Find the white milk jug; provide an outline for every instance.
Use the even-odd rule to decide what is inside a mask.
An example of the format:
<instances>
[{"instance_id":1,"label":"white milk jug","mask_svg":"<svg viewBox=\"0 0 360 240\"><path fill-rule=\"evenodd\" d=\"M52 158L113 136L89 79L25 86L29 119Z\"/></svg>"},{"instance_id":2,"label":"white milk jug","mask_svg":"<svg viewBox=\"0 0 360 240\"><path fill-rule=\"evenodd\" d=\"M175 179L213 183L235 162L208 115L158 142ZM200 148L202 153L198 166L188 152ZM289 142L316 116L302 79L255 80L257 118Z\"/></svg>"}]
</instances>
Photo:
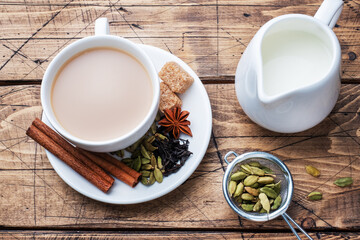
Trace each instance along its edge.
<instances>
[{"instance_id":1,"label":"white milk jug","mask_svg":"<svg viewBox=\"0 0 360 240\"><path fill-rule=\"evenodd\" d=\"M332 30L342 10L343 4L342 0L325 0L320 7L314 17L298 14L290 14L277 17L264 24L253 38L245 51L238 64L235 77L235 87L238 100L246 114L255 122L263 127L276 132L289 133L303 131L312 127L321 122L332 110L338 97L341 83L340 74L341 54L340 45L336 36Z\"/></svg>"}]
</instances>

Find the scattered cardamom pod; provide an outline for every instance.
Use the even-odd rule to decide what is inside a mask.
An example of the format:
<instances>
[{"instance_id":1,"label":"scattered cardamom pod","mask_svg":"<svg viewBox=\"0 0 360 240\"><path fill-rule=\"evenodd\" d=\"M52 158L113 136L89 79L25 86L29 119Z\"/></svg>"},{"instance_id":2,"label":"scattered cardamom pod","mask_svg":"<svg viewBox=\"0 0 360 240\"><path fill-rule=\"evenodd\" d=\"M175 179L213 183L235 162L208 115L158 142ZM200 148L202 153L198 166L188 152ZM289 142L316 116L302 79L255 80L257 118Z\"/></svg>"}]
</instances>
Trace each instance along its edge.
<instances>
[{"instance_id":1,"label":"scattered cardamom pod","mask_svg":"<svg viewBox=\"0 0 360 240\"><path fill-rule=\"evenodd\" d=\"M267 194L261 193L260 192L259 197L262 207L267 211L268 214L270 211L270 203L268 197L265 195Z\"/></svg>"},{"instance_id":2,"label":"scattered cardamom pod","mask_svg":"<svg viewBox=\"0 0 360 240\"><path fill-rule=\"evenodd\" d=\"M253 208L254 213L255 212L259 212L261 210L262 206L260 200L258 200L255 204Z\"/></svg>"},{"instance_id":3,"label":"scattered cardamom pod","mask_svg":"<svg viewBox=\"0 0 360 240\"><path fill-rule=\"evenodd\" d=\"M263 188L260 188L260 192L265 194L270 198L274 199L279 195L271 188L265 187L261 187Z\"/></svg>"},{"instance_id":4,"label":"scattered cardamom pod","mask_svg":"<svg viewBox=\"0 0 360 240\"><path fill-rule=\"evenodd\" d=\"M144 164L146 165L142 165L141 168L143 170L152 170L153 168L154 167L150 164Z\"/></svg>"},{"instance_id":5,"label":"scattered cardamom pod","mask_svg":"<svg viewBox=\"0 0 360 240\"><path fill-rule=\"evenodd\" d=\"M312 192L308 195L308 199L312 201L321 200L322 198L322 193L318 192Z\"/></svg>"},{"instance_id":6,"label":"scattered cardamom pod","mask_svg":"<svg viewBox=\"0 0 360 240\"><path fill-rule=\"evenodd\" d=\"M252 201L254 198L254 196L248 193L243 193L241 196L241 197L243 200Z\"/></svg>"},{"instance_id":7,"label":"scattered cardamom pod","mask_svg":"<svg viewBox=\"0 0 360 240\"><path fill-rule=\"evenodd\" d=\"M141 173L143 177L149 177L150 175L150 171L144 170L140 171L140 173Z\"/></svg>"},{"instance_id":8,"label":"scattered cardamom pod","mask_svg":"<svg viewBox=\"0 0 360 240\"><path fill-rule=\"evenodd\" d=\"M241 204L241 207L246 211L252 211L254 207L254 204Z\"/></svg>"},{"instance_id":9,"label":"scattered cardamom pod","mask_svg":"<svg viewBox=\"0 0 360 240\"><path fill-rule=\"evenodd\" d=\"M244 172L248 174L253 174L252 171L251 167L249 165L245 164L244 165L240 165L240 167L242 170Z\"/></svg>"},{"instance_id":10,"label":"scattered cardamom pod","mask_svg":"<svg viewBox=\"0 0 360 240\"><path fill-rule=\"evenodd\" d=\"M240 172L233 173L231 176L231 180L236 181L242 180L246 177L247 177L248 174L247 174L243 172L239 171Z\"/></svg>"},{"instance_id":11,"label":"scattered cardamom pod","mask_svg":"<svg viewBox=\"0 0 360 240\"><path fill-rule=\"evenodd\" d=\"M244 180L244 185L246 186L250 186L257 182L259 178L258 176L254 175L249 175L251 176L247 176Z\"/></svg>"},{"instance_id":12,"label":"scattered cardamom pod","mask_svg":"<svg viewBox=\"0 0 360 240\"><path fill-rule=\"evenodd\" d=\"M149 185L149 181L148 181L147 177L142 176L141 181L141 183L145 185Z\"/></svg>"},{"instance_id":13,"label":"scattered cardamom pod","mask_svg":"<svg viewBox=\"0 0 360 240\"><path fill-rule=\"evenodd\" d=\"M159 156L158 155L157 161L157 165L159 169L162 169L163 168L162 161L161 157Z\"/></svg>"},{"instance_id":14,"label":"scattered cardamom pod","mask_svg":"<svg viewBox=\"0 0 360 240\"><path fill-rule=\"evenodd\" d=\"M146 164L150 163L150 160L146 158L142 158L141 160L141 164Z\"/></svg>"},{"instance_id":15,"label":"scattered cardamom pod","mask_svg":"<svg viewBox=\"0 0 360 240\"><path fill-rule=\"evenodd\" d=\"M164 140L168 138L167 137L159 133L156 133L155 136L156 137L160 139L160 140Z\"/></svg>"},{"instance_id":16,"label":"scattered cardamom pod","mask_svg":"<svg viewBox=\"0 0 360 240\"><path fill-rule=\"evenodd\" d=\"M156 164L156 159L154 154L152 154L150 160L150 162L151 166L155 168Z\"/></svg>"},{"instance_id":17,"label":"scattered cardamom pod","mask_svg":"<svg viewBox=\"0 0 360 240\"><path fill-rule=\"evenodd\" d=\"M144 145L139 146L141 147L141 153L144 158L146 158L150 159L151 158L149 154L145 148Z\"/></svg>"},{"instance_id":18,"label":"scattered cardamom pod","mask_svg":"<svg viewBox=\"0 0 360 240\"><path fill-rule=\"evenodd\" d=\"M269 184L273 182L274 180L274 178L272 177L267 176L265 177L259 177L257 181L258 183L263 184Z\"/></svg>"},{"instance_id":19,"label":"scattered cardamom pod","mask_svg":"<svg viewBox=\"0 0 360 240\"><path fill-rule=\"evenodd\" d=\"M239 196L243 193L244 187L244 186L243 182L240 182L236 187L236 189L233 196L235 197Z\"/></svg>"},{"instance_id":20,"label":"scattered cardamom pod","mask_svg":"<svg viewBox=\"0 0 360 240\"><path fill-rule=\"evenodd\" d=\"M253 161L251 162L250 162L247 164L253 167L257 167L260 168L261 166L261 164L257 162Z\"/></svg>"},{"instance_id":21,"label":"scattered cardamom pod","mask_svg":"<svg viewBox=\"0 0 360 240\"><path fill-rule=\"evenodd\" d=\"M250 166L251 169L254 175L260 176L264 176L265 174L265 172L261 169L257 167L252 167Z\"/></svg>"},{"instance_id":22,"label":"scattered cardamom pod","mask_svg":"<svg viewBox=\"0 0 360 240\"><path fill-rule=\"evenodd\" d=\"M237 184L235 181L230 181L229 184L228 189L230 196L234 196L233 195L235 192Z\"/></svg>"},{"instance_id":23,"label":"scattered cardamom pod","mask_svg":"<svg viewBox=\"0 0 360 240\"><path fill-rule=\"evenodd\" d=\"M256 197L257 196L259 195L259 190L255 188L249 187L245 187L245 190L252 195Z\"/></svg>"},{"instance_id":24,"label":"scattered cardamom pod","mask_svg":"<svg viewBox=\"0 0 360 240\"><path fill-rule=\"evenodd\" d=\"M154 175L157 182L160 183L163 181L163 175L161 171L156 167L154 171Z\"/></svg>"},{"instance_id":25,"label":"scattered cardamom pod","mask_svg":"<svg viewBox=\"0 0 360 240\"><path fill-rule=\"evenodd\" d=\"M140 155L138 158L134 160L133 165L134 163L133 168L134 170L138 172L140 171L141 165L141 160Z\"/></svg>"},{"instance_id":26,"label":"scattered cardamom pod","mask_svg":"<svg viewBox=\"0 0 360 240\"><path fill-rule=\"evenodd\" d=\"M250 186L251 188L255 188L256 189L260 187L260 184L257 182L255 183Z\"/></svg>"},{"instance_id":27,"label":"scattered cardamom pod","mask_svg":"<svg viewBox=\"0 0 360 240\"><path fill-rule=\"evenodd\" d=\"M149 185L153 185L154 184L156 180L154 174L154 172L151 172L150 174L149 181Z\"/></svg>"},{"instance_id":28,"label":"scattered cardamom pod","mask_svg":"<svg viewBox=\"0 0 360 240\"><path fill-rule=\"evenodd\" d=\"M277 194L280 194L281 188L281 179L279 182L275 184L273 188L274 190Z\"/></svg>"},{"instance_id":29,"label":"scattered cardamom pod","mask_svg":"<svg viewBox=\"0 0 360 240\"><path fill-rule=\"evenodd\" d=\"M152 146L149 142L145 141L143 141L144 146L147 151L152 152L158 149L157 147Z\"/></svg>"},{"instance_id":30,"label":"scattered cardamom pod","mask_svg":"<svg viewBox=\"0 0 360 240\"><path fill-rule=\"evenodd\" d=\"M273 174L274 173L270 168L263 166L259 167L267 174Z\"/></svg>"},{"instance_id":31,"label":"scattered cardamom pod","mask_svg":"<svg viewBox=\"0 0 360 240\"><path fill-rule=\"evenodd\" d=\"M316 168L310 165L306 165L305 168L307 173L313 176L314 177L319 177L320 175L320 171Z\"/></svg>"},{"instance_id":32,"label":"scattered cardamom pod","mask_svg":"<svg viewBox=\"0 0 360 240\"><path fill-rule=\"evenodd\" d=\"M340 187L346 187L352 184L353 184L353 180L352 177L345 177L343 178L338 178L338 179L334 181L334 184Z\"/></svg>"},{"instance_id":33,"label":"scattered cardamom pod","mask_svg":"<svg viewBox=\"0 0 360 240\"><path fill-rule=\"evenodd\" d=\"M275 199L273 205L271 206L271 210L274 210L278 209L281 204L282 200L281 196L279 194Z\"/></svg>"}]
</instances>

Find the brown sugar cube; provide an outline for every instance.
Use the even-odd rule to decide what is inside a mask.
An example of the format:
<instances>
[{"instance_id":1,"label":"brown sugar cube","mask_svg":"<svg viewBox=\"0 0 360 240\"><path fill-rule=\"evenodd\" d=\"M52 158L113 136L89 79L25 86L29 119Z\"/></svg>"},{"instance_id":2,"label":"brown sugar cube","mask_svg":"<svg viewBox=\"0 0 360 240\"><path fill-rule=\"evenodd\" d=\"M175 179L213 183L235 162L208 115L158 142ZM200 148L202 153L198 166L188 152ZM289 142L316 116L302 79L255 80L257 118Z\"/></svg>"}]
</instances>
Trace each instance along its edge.
<instances>
[{"instance_id":1,"label":"brown sugar cube","mask_svg":"<svg viewBox=\"0 0 360 240\"><path fill-rule=\"evenodd\" d=\"M159 73L159 77L166 83L173 92L178 93L184 93L192 84L194 80L189 74L176 63L174 62L169 62L164 65Z\"/></svg>"},{"instance_id":2,"label":"brown sugar cube","mask_svg":"<svg viewBox=\"0 0 360 240\"><path fill-rule=\"evenodd\" d=\"M161 82L160 85L160 99L159 108L161 112L164 112L165 109L170 109L176 107L181 107L182 103L181 99L174 93L173 93L167 85L163 82Z\"/></svg>"}]
</instances>

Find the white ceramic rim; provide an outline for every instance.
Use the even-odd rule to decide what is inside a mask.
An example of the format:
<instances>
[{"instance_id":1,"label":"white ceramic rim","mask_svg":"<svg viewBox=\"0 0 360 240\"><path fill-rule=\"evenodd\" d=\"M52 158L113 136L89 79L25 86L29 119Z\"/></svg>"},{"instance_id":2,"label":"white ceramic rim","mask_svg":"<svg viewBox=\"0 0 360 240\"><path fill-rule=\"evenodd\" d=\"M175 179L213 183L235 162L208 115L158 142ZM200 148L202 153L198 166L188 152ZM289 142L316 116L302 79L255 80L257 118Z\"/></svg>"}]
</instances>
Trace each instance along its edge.
<instances>
[{"instance_id":1,"label":"white ceramic rim","mask_svg":"<svg viewBox=\"0 0 360 240\"><path fill-rule=\"evenodd\" d=\"M287 14L274 18L265 24L269 27L263 31L259 37L260 39L260 52L259 59L261 63L259 67L261 76L263 76L262 58L261 49L262 43L265 35L270 30L272 26L280 22L288 20L290 18L294 19L295 18L299 19L303 21L307 21L311 22L321 28L324 32L330 39L332 49L331 49L333 56L331 64L328 71L321 80L317 81L310 85L303 86L295 90L289 91L279 94L271 96L267 95L263 90L263 79L260 81L258 81L258 89L259 98L265 103L270 103L279 99L285 98L295 93L302 92L307 92L316 87L324 85L329 77L334 74L338 75L336 65L341 57L341 51L339 42L335 34L330 27L320 20L311 16L300 14Z\"/></svg>"},{"instance_id":2,"label":"white ceramic rim","mask_svg":"<svg viewBox=\"0 0 360 240\"><path fill-rule=\"evenodd\" d=\"M48 67L45 72L41 86L41 102L45 113L51 124L55 129L58 132L68 140L76 144L85 145L90 147L105 146L113 144L129 139L147 123L153 114L158 109L160 92L159 79L155 69L150 59L137 44L134 43L127 39L111 35L99 35L95 36L91 36L78 40L64 48L59 54L57 54ZM58 63L62 61L64 63L69 59L78 53L95 47L109 47L119 49L127 53L137 59L143 66L146 70L151 80L153 91L153 98L152 103L145 118L141 121L142 122L131 131L124 135L111 140L101 141L93 141L82 139L72 135L65 129L62 126L57 120L51 105L51 94L55 76L63 64L57 67ZM77 50L84 44L90 43L92 42L98 42L97 46ZM128 53L129 48L136 51L145 61L141 61L132 54ZM102 44L105 41L115 41L123 45L122 48L118 46ZM63 57L69 53L73 53L68 57ZM55 74L53 78L49 79L51 74ZM50 94L48 91L50 86Z\"/></svg>"},{"instance_id":3,"label":"white ceramic rim","mask_svg":"<svg viewBox=\"0 0 360 240\"><path fill-rule=\"evenodd\" d=\"M200 149L199 147L196 152L197 158L193 159L188 159L194 162L188 170L175 181L174 181L170 187L163 189L155 194L144 197L135 201L125 201L121 199L113 199L111 200L101 197L101 195L89 195L83 188L67 178L60 168L57 167L57 163L55 160L62 161L57 158L51 153L49 151L45 150L47 156L51 164L56 172L60 177L66 183L75 190L81 194L95 200L107 203L123 205L130 204L134 204L141 203L153 200L163 196L169 193L174 190L186 181L193 173L201 162L207 150L211 135L212 129L212 114L210 101L205 88L196 74L189 66L176 56L169 53L159 48L147 45L138 44L142 49L146 50L146 49L159 52L159 54L167 55L171 55L171 60L179 63L181 62L185 64L182 66L190 75L194 77L194 84L198 84L198 95L207 103L203 108L208 115L201 120L203 124L209 127L207 132L202 132L203 136L203 141ZM45 123L47 123L47 117L44 111L42 117L42 118ZM76 174L78 174L74 170L70 169ZM179 172L173 174L179 174ZM195 155L195 152L192 153ZM191 139L190 144L191 146Z\"/></svg>"}]
</instances>

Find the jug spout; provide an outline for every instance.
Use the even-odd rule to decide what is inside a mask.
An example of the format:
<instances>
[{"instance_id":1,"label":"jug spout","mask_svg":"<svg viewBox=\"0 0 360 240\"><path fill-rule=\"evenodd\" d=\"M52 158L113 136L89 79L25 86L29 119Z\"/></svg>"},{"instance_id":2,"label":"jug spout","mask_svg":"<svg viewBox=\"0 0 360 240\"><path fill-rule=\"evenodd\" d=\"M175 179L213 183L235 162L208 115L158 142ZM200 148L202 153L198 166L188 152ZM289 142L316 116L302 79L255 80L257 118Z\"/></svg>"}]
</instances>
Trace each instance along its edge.
<instances>
[{"instance_id":1,"label":"jug spout","mask_svg":"<svg viewBox=\"0 0 360 240\"><path fill-rule=\"evenodd\" d=\"M327 25L332 29L335 25L341 13L343 8L343 4L344 4L342 0L324 0L314 17L318 19Z\"/></svg>"}]
</instances>

